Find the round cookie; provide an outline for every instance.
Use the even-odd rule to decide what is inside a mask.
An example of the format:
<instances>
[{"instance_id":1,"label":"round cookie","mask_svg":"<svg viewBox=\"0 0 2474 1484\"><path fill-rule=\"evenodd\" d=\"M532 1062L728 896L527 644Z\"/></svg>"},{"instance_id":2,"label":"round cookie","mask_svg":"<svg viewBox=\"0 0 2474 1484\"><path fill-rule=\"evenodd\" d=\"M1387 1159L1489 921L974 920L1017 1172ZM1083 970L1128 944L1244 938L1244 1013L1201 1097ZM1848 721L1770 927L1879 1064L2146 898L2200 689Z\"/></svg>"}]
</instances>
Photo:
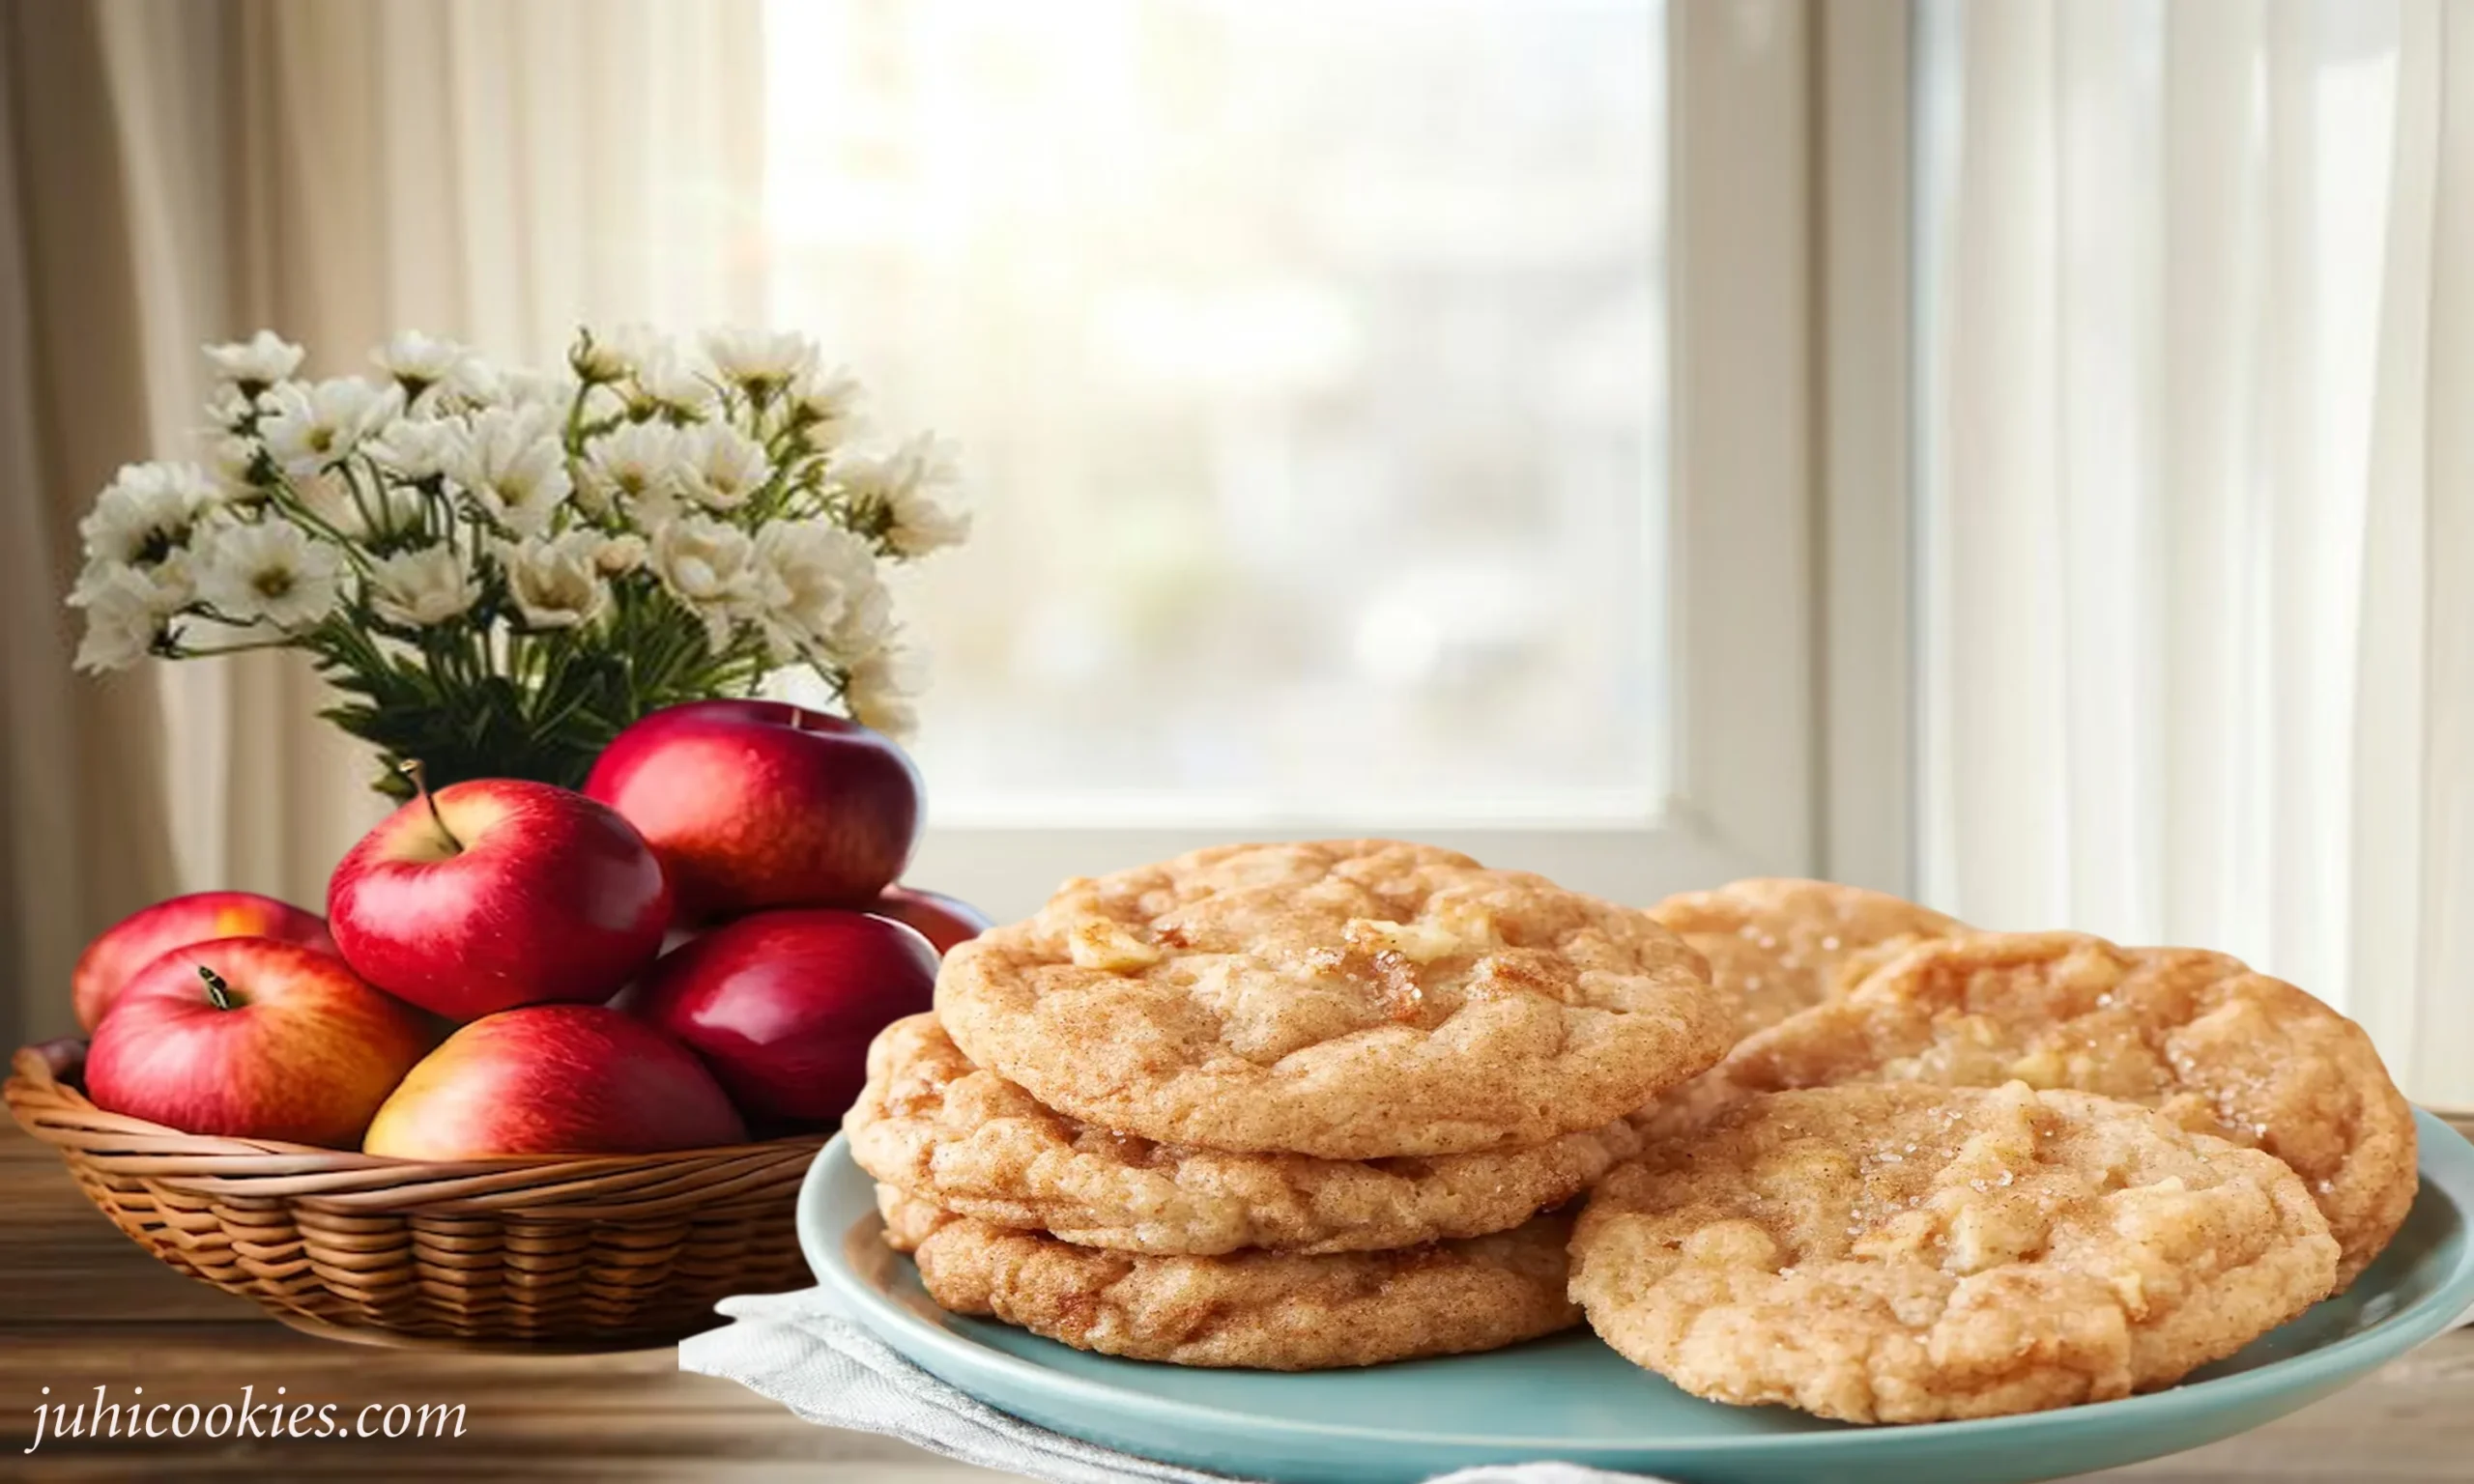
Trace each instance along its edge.
<instances>
[{"instance_id":1,"label":"round cookie","mask_svg":"<svg viewBox=\"0 0 2474 1484\"><path fill-rule=\"evenodd\" d=\"M2363 1029L2297 987L2251 970L2232 956L2194 949L2121 949L2102 939L2077 933L1984 933L1918 943L1883 964L1839 996L1743 1041L1707 1078L1650 1116L1653 1132L1668 1133L1745 1094L1852 1082L1909 1081L1986 1087L2015 1078L2035 1087L2077 1089L2152 1106L2184 1127L2268 1151L2301 1174L2344 1249L2340 1288L2377 1256L2406 1215L2418 1186L2413 1116Z\"/></svg>"},{"instance_id":2,"label":"round cookie","mask_svg":"<svg viewBox=\"0 0 2474 1484\"><path fill-rule=\"evenodd\" d=\"M1431 847L1375 841L1220 847L1104 878L1070 881L1036 917L962 944L944 959L935 1004L947 1031L970 1059L1079 1121L1166 1143L1239 1152L1295 1152L1338 1160L1454 1154L1525 1146L1606 1125L1715 1062L1733 1037L1732 1009L1708 984L1698 956L1643 913L1570 892L1530 873L1485 870L1463 855Z\"/></svg>"},{"instance_id":3,"label":"round cookie","mask_svg":"<svg viewBox=\"0 0 2474 1484\"><path fill-rule=\"evenodd\" d=\"M1164 1145L1089 1127L1043 1106L1021 1089L969 1063L931 1013L892 1023L871 1045L867 1087L843 1123L853 1156L873 1176L961 1213L1002 1226L1045 1231L1077 1244L1160 1254L1214 1255L1250 1247L1316 1253L1404 1247L1504 1231L1569 1199L1640 1146L1638 1130L1623 1120L1525 1149L1365 1161L1329 1160L1302 1155L1238 1154Z\"/></svg>"},{"instance_id":4,"label":"round cookie","mask_svg":"<svg viewBox=\"0 0 2474 1484\"><path fill-rule=\"evenodd\" d=\"M1538 1217L1510 1232L1405 1249L1313 1256L1248 1251L1220 1257L1146 1256L1094 1249L958 1216L928 1235L915 1253L921 1280L933 1299L952 1312L992 1316L1080 1350L1183 1365L1293 1371L1347 1367L1495 1349L1569 1327L1580 1316L1566 1291L1570 1216L1559 1213Z\"/></svg>"},{"instance_id":5,"label":"round cookie","mask_svg":"<svg viewBox=\"0 0 2474 1484\"><path fill-rule=\"evenodd\" d=\"M1888 894L1819 880L1756 876L1714 889L1674 895L1649 908L1651 916L1704 955L1713 986L1735 999L1740 1031L1748 1035L1825 999L1898 948L1919 939L1941 937L1967 930L1955 919Z\"/></svg>"},{"instance_id":6,"label":"round cookie","mask_svg":"<svg viewBox=\"0 0 2474 1484\"><path fill-rule=\"evenodd\" d=\"M2009 1084L1995 1090L1868 1084L1753 1097L1694 1136L1658 1145L1601 1183L1574 1234L1572 1292L1599 1335L1625 1356L1707 1399L1738 1405L1784 1404L1848 1422L1914 1422L1986 1416L2100 1401L2166 1385L2300 1313L2330 1290L2339 1250L2298 1177L2275 1157L2189 1130L2147 1109L2103 1098Z\"/></svg>"}]
</instances>

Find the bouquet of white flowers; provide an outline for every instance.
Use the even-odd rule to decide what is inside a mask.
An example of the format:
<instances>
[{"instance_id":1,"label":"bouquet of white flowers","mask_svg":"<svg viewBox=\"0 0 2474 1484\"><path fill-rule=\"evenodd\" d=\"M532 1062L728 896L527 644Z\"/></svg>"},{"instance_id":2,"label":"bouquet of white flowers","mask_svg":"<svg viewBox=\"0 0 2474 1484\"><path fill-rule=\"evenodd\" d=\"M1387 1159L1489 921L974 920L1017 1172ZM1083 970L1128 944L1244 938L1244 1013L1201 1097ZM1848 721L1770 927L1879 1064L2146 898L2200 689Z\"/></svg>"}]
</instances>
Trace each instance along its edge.
<instances>
[{"instance_id":1,"label":"bouquet of white flowers","mask_svg":"<svg viewBox=\"0 0 2474 1484\"><path fill-rule=\"evenodd\" d=\"M346 699L323 714L382 751L381 787L401 795L409 786L395 765L418 758L433 785L496 774L577 785L603 743L645 712L690 699L749 694L775 671L810 670L854 721L899 736L912 726L911 683L879 568L963 540L968 520L946 502L954 468L940 443L923 436L873 456L851 447L857 383L820 368L816 345L798 334L730 330L706 336L700 355L644 330L579 334L561 373L496 369L459 345L407 332L373 353L383 376L295 380L303 352L270 333L207 351L220 374L210 464L158 463L124 467L81 526L87 563L69 600L87 619L77 665L92 671L273 646L303 649Z\"/></svg>"}]
</instances>

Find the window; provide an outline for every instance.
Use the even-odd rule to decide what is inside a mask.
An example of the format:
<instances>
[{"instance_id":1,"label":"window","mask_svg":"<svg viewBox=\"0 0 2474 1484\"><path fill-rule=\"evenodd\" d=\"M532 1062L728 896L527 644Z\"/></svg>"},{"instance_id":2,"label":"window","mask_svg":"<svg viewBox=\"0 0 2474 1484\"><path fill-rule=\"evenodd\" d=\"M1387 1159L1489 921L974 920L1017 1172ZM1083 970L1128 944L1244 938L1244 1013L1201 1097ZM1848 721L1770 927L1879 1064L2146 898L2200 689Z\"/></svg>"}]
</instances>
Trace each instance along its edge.
<instances>
[{"instance_id":1,"label":"window","mask_svg":"<svg viewBox=\"0 0 2474 1484\"><path fill-rule=\"evenodd\" d=\"M959 434L982 497L974 544L924 572L908 605L938 661L920 754L948 822L1185 817L1227 822L1641 818L1659 795L1665 705L1660 664L1662 39L1654 4L1482 0L1452 5L933 1L774 7L767 198L779 319L818 326L917 418Z\"/></svg>"},{"instance_id":2,"label":"window","mask_svg":"<svg viewBox=\"0 0 2474 1484\"><path fill-rule=\"evenodd\" d=\"M918 571L904 609L935 663L918 752L942 842L968 834L976 866L1005 831L1189 830L1195 842L1240 834L1521 830L1532 847L1667 825L1678 789L1670 490L1667 17L1656 0L1053 3L1028 9L992 0L853 0L770 6L765 235L776 319L810 326L863 370L898 423L933 423L962 442L979 513L971 545ZM1055 872L1027 870L980 889L1032 900ZM1055 853L1060 869L1099 869L1089 845Z\"/></svg>"}]
</instances>

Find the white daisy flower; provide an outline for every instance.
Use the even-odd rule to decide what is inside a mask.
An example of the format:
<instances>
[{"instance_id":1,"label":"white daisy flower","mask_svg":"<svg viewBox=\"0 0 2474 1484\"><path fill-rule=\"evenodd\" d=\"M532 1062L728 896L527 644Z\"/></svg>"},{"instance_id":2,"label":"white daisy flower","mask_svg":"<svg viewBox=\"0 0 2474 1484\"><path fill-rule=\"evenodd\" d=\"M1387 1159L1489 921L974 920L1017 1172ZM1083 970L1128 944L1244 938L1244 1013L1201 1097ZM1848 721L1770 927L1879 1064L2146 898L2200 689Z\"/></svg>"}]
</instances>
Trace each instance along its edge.
<instances>
[{"instance_id":1,"label":"white daisy flower","mask_svg":"<svg viewBox=\"0 0 2474 1484\"><path fill-rule=\"evenodd\" d=\"M93 508L79 525L85 556L92 561L144 564L158 562L186 544L199 516L221 501L221 488L195 464L150 463L124 466L99 496Z\"/></svg>"},{"instance_id":2,"label":"white daisy flower","mask_svg":"<svg viewBox=\"0 0 2474 1484\"><path fill-rule=\"evenodd\" d=\"M847 593L843 612L826 638L827 647L836 655L847 659L874 654L891 644L896 634L891 594L872 564L864 582L856 585Z\"/></svg>"},{"instance_id":3,"label":"white daisy flower","mask_svg":"<svg viewBox=\"0 0 2474 1484\"><path fill-rule=\"evenodd\" d=\"M472 356L468 348L453 341L432 337L417 330L398 332L371 353L371 361L394 380L408 401L417 403L433 388L451 385L459 366Z\"/></svg>"},{"instance_id":4,"label":"white daisy flower","mask_svg":"<svg viewBox=\"0 0 2474 1484\"><path fill-rule=\"evenodd\" d=\"M253 468L258 450L255 441L244 435L230 434L213 439L209 444L210 473L227 486L232 482L245 480Z\"/></svg>"},{"instance_id":5,"label":"white daisy flower","mask_svg":"<svg viewBox=\"0 0 2474 1484\"><path fill-rule=\"evenodd\" d=\"M547 531L557 511L573 491L556 414L538 406L488 408L475 414L448 454L446 470L500 523L519 535L537 535Z\"/></svg>"},{"instance_id":6,"label":"white daisy flower","mask_svg":"<svg viewBox=\"0 0 2474 1484\"><path fill-rule=\"evenodd\" d=\"M203 352L222 378L246 391L261 389L286 380L298 369L305 354L302 347L281 339L270 330L261 328L249 340L206 346Z\"/></svg>"},{"instance_id":7,"label":"white daisy flower","mask_svg":"<svg viewBox=\"0 0 2474 1484\"><path fill-rule=\"evenodd\" d=\"M404 402L400 387L351 377L331 378L311 385L288 382L271 388L265 400L266 412L257 429L269 452L287 475L298 479L350 455L361 442L397 417Z\"/></svg>"},{"instance_id":8,"label":"white daisy flower","mask_svg":"<svg viewBox=\"0 0 2474 1484\"><path fill-rule=\"evenodd\" d=\"M187 606L195 596L194 566L191 552L177 549L157 562L140 565L105 559L88 560L82 567L67 600L72 606L84 606L117 592L122 598L143 593L158 612L167 616Z\"/></svg>"},{"instance_id":9,"label":"white daisy flower","mask_svg":"<svg viewBox=\"0 0 2474 1484\"><path fill-rule=\"evenodd\" d=\"M426 627L446 623L468 612L481 595L481 586L458 551L450 544L441 543L372 561L367 597L373 610L382 617L406 626Z\"/></svg>"},{"instance_id":10,"label":"white daisy flower","mask_svg":"<svg viewBox=\"0 0 2474 1484\"><path fill-rule=\"evenodd\" d=\"M603 538L590 529L572 529L555 537L526 540L502 548L502 558L511 595L529 626L535 629L568 628L590 622L599 615L611 598L597 568Z\"/></svg>"},{"instance_id":11,"label":"white daisy flower","mask_svg":"<svg viewBox=\"0 0 2474 1484\"><path fill-rule=\"evenodd\" d=\"M853 720L899 741L915 731L919 716L911 697L920 689L917 659L908 651L888 645L848 666L843 700Z\"/></svg>"},{"instance_id":12,"label":"white daisy flower","mask_svg":"<svg viewBox=\"0 0 2474 1484\"><path fill-rule=\"evenodd\" d=\"M627 423L599 437L587 446L581 468L583 503L596 516L620 503L647 526L675 509L679 493L678 431L660 421Z\"/></svg>"},{"instance_id":13,"label":"white daisy flower","mask_svg":"<svg viewBox=\"0 0 2474 1484\"><path fill-rule=\"evenodd\" d=\"M264 499L269 491L253 482L259 449L254 440L239 435L228 435L214 440L209 446L210 474L216 484L219 501L230 504L254 503Z\"/></svg>"},{"instance_id":14,"label":"white daisy flower","mask_svg":"<svg viewBox=\"0 0 2474 1484\"><path fill-rule=\"evenodd\" d=\"M771 465L762 444L727 422L705 422L684 431L676 443L687 496L709 509L728 510L745 503L772 476Z\"/></svg>"},{"instance_id":15,"label":"white daisy flower","mask_svg":"<svg viewBox=\"0 0 2474 1484\"><path fill-rule=\"evenodd\" d=\"M447 471L449 462L459 454L464 441L464 427L453 419L401 418L390 423L361 444L360 451L394 477L408 482L432 478Z\"/></svg>"},{"instance_id":16,"label":"white daisy flower","mask_svg":"<svg viewBox=\"0 0 2474 1484\"><path fill-rule=\"evenodd\" d=\"M73 662L76 668L93 673L123 669L145 657L162 635L169 618L187 605L190 596L185 562L177 556L162 567L149 571L118 563L91 563L67 601L85 614L86 627Z\"/></svg>"},{"instance_id":17,"label":"white daisy flower","mask_svg":"<svg viewBox=\"0 0 2474 1484\"><path fill-rule=\"evenodd\" d=\"M456 363L440 389L438 401L449 410L472 410L500 404L505 400L504 377L498 367L477 355L470 354Z\"/></svg>"},{"instance_id":18,"label":"white daisy flower","mask_svg":"<svg viewBox=\"0 0 2474 1484\"><path fill-rule=\"evenodd\" d=\"M316 625L335 609L344 562L336 546L313 538L287 521L267 520L230 525L215 529L198 553L195 563L197 595L221 616L242 623L264 620L284 631L295 631Z\"/></svg>"},{"instance_id":19,"label":"white daisy flower","mask_svg":"<svg viewBox=\"0 0 2474 1484\"><path fill-rule=\"evenodd\" d=\"M775 661L785 663L824 642L844 619L855 596L877 585L873 555L865 541L841 528L822 521L779 521L761 527L753 541L759 578L758 622Z\"/></svg>"},{"instance_id":20,"label":"white daisy flower","mask_svg":"<svg viewBox=\"0 0 2474 1484\"><path fill-rule=\"evenodd\" d=\"M836 462L833 476L857 508L856 523L864 529L880 529L885 549L900 556L914 557L964 541L970 530L971 515L938 499L951 493L959 480L951 444L924 434L909 440L882 458L855 458Z\"/></svg>"},{"instance_id":21,"label":"white daisy flower","mask_svg":"<svg viewBox=\"0 0 2474 1484\"><path fill-rule=\"evenodd\" d=\"M526 369L500 372L496 404L516 409L536 409L548 411L563 419L581 388L581 383L564 373Z\"/></svg>"},{"instance_id":22,"label":"white daisy flower","mask_svg":"<svg viewBox=\"0 0 2474 1484\"><path fill-rule=\"evenodd\" d=\"M235 385L226 384L211 395L204 410L216 429L229 433L242 433L258 411L259 395Z\"/></svg>"},{"instance_id":23,"label":"white daisy flower","mask_svg":"<svg viewBox=\"0 0 2474 1484\"><path fill-rule=\"evenodd\" d=\"M806 337L792 331L773 331L742 328L714 329L704 338L706 354L722 377L761 399L782 390L813 370L819 358L819 348Z\"/></svg>"},{"instance_id":24,"label":"white daisy flower","mask_svg":"<svg viewBox=\"0 0 2474 1484\"><path fill-rule=\"evenodd\" d=\"M694 421L705 416L717 405L719 394L705 369L688 360L667 343L654 346L639 359L633 378L634 393L630 403L639 411L675 420Z\"/></svg>"},{"instance_id":25,"label":"white daisy flower","mask_svg":"<svg viewBox=\"0 0 2474 1484\"><path fill-rule=\"evenodd\" d=\"M84 629L72 660L74 670L97 674L129 668L148 655L161 635L162 624L140 603L99 603L86 611Z\"/></svg>"},{"instance_id":26,"label":"white daisy flower","mask_svg":"<svg viewBox=\"0 0 2474 1484\"><path fill-rule=\"evenodd\" d=\"M757 614L761 580L750 538L735 527L692 514L667 524L654 532L648 547L648 561L668 590L705 624L708 645L716 654L730 645L735 624Z\"/></svg>"},{"instance_id":27,"label":"white daisy flower","mask_svg":"<svg viewBox=\"0 0 2474 1484\"><path fill-rule=\"evenodd\" d=\"M858 427L863 389L857 379L844 367L820 372L812 367L796 378L789 387L791 402L797 419L806 426L811 443L827 448L841 442Z\"/></svg>"},{"instance_id":28,"label":"white daisy flower","mask_svg":"<svg viewBox=\"0 0 2474 1484\"><path fill-rule=\"evenodd\" d=\"M589 382L605 383L619 381L634 375L649 357L666 347L666 342L651 327L641 324L626 324L597 334L587 332L569 354L569 365L578 377Z\"/></svg>"},{"instance_id":29,"label":"white daisy flower","mask_svg":"<svg viewBox=\"0 0 2474 1484\"><path fill-rule=\"evenodd\" d=\"M642 566L647 558L647 547L643 538L631 533L607 537L594 552L594 564L601 573L610 576L623 575Z\"/></svg>"}]
</instances>

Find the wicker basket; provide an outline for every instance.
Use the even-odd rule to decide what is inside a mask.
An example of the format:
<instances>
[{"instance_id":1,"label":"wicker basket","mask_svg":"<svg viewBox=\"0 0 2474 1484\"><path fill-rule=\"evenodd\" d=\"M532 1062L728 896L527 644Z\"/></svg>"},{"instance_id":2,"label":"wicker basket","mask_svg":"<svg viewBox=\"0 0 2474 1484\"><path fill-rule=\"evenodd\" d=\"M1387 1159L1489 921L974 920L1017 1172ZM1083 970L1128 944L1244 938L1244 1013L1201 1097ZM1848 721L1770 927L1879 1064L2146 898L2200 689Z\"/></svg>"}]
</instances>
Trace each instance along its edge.
<instances>
[{"instance_id":1,"label":"wicker basket","mask_svg":"<svg viewBox=\"0 0 2474 1484\"><path fill-rule=\"evenodd\" d=\"M59 1150L83 1191L130 1238L172 1268L255 1301L297 1328L376 1343L433 1343L459 1348L620 1349L661 1343L711 1325L711 1305L725 1295L783 1291L808 1281L792 1223L795 1193L821 1137L646 1156L409 1161L283 1143L193 1135L97 1108L75 1086L85 1043L66 1040L17 1051L4 1098L20 1127Z\"/></svg>"}]
</instances>

